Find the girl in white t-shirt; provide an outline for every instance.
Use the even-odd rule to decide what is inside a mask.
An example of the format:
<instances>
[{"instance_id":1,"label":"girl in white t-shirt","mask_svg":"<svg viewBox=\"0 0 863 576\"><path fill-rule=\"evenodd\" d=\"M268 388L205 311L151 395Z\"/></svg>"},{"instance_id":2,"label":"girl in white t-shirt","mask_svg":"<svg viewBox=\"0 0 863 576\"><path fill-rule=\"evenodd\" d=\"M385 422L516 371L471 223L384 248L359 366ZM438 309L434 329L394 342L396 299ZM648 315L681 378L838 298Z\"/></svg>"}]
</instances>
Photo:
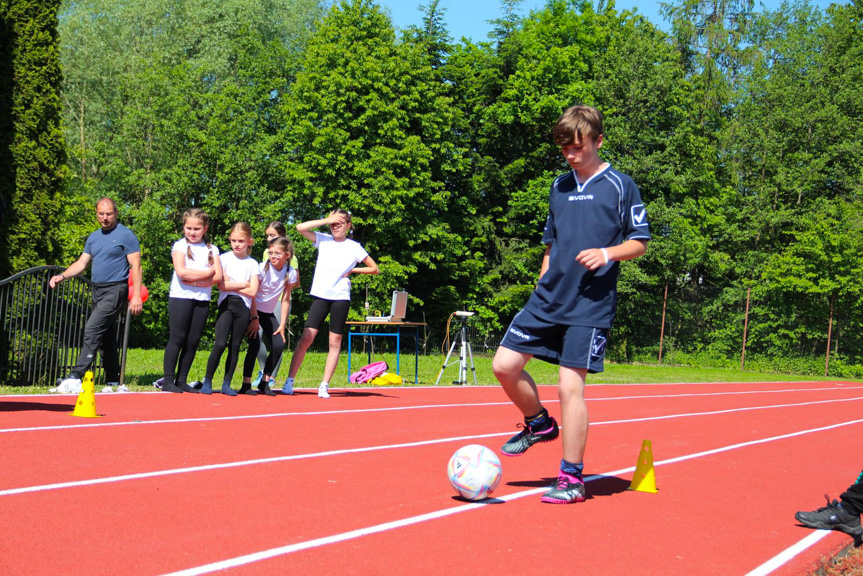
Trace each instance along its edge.
<instances>
[{"instance_id":1,"label":"girl in white t-shirt","mask_svg":"<svg viewBox=\"0 0 863 576\"><path fill-rule=\"evenodd\" d=\"M161 387L162 391L178 393L183 392L198 393L197 389L187 385L187 378L206 324L212 285L222 282L222 269L219 257L219 250L205 241L210 217L202 210L195 208L185 211L183 218L184 238L175 242L171 251L174 270L170 287L168 304L170 335L165 351Z\"/></svg>"},{"instance_id":2,"label":"girl in white t-shirt","mask_svg":"<svg viewBox=\"0 0 863 576\"><path fill-rule=\"evenodd\" d=\"M264 347L263 338L269 346L270 351L263 365L263 374L256 387L259 391L269 396L277 395L270 388L276 383L272 376L284 350L286 325L289 318L292 286L298 281L297 271L288 264L294 252L292 241L284 237L276 237L270 241L267 253L267 261L260 263L258 276L260 280L259 289L251 307L252 319L247 331L250 338L248 350L244 364L243 383L240 393L252 395L256 394L250 381L259 348Z\"/></svg>"},{"instance_id":3,"label":"girl in white t-shirt","mask_svg":"<svg viewBox=\"0 0 863 576\"><path fill-rule=\"evenodd\" d=\"M288 379L283 388L283 393L292 394L294 380L309 347L314 340L323 322L329 314L329 348L322 381L319 386L318 397L329 398L328 386L338 364L344 328L350 305L350 274L379 274L378 266L361 245L347 237L351 224L351 214L345 210L339 209L331 212L327 218L309 221L297 225L297 229L304 237L313 242L318 251L316 265L310 294L313 299L302 335L292 356ZM313 231L317 226L330 226L331 235ZM354 267L361 261L366 267Z\"/></svg>"},{"instance_id":4,"label":"girl in white t-shirt","mask_svg":"<svg viewBox=\"0 0 863 576\"><path fill-rule=\"evenodd\" d=\"M249 254L253 241L251 227L246 222L238 222L231 229L229 236L231 251L220 255L223 272L223 281L219 283L218 314L216 322L214 347L209 356L206 371L206 375L202 382L201 393L212 394L212 379L225 349L230 345L225 364L225 370L221 393L230 396L236 396L237 392L231 389L230 385L238 360L241 343L251 320L251 304L259 288L258 263Z\"/></svg>"},{"instance_id":5,"label":"girl in white t-shirt","mask_svg":"<svg viewBox=\"0 0 863 576\"><path fill-rule=\"evenodd\" d=\"M258 387L261 382L267 382L263 379L265 366L269 353L267 347L263 341L261 341L258 352L257 360L260 367L256 378L251 383L253 388ZM265 229L267 245L276 238L281 237L287 238L287 231L285 225L278 221L271 221ZM297 256L294 252L288 260L290 266L296 273L296 279L291 287L292 290L298 288L300 283L300 274ZM280 359L268 373L270 380L276 379L281 363ZM262 262L268 261L268 250L266 247L263 254ZM276 319L279 320L280 306L277 306L275 311ZM289 326L286 330L285 339L287 345ZM259 329L258 338L262 337L262 331Z\"/></svg>"}]
</instances>

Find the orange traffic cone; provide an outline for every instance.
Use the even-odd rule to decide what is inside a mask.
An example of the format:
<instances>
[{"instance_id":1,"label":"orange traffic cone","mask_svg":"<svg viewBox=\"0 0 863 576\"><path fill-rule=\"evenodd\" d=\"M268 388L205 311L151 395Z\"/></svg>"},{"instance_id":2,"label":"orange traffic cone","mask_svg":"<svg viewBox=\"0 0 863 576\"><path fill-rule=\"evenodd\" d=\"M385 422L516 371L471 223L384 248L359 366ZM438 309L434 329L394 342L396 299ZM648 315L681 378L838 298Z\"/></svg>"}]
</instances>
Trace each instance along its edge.
<instances>
[{"instance_id":1,"label":"orange traffic cone","mask_svg":"<svg viewBox=\"0 0 863 576\"><path fill-rule=\"evenodd\" d=\"M629 490L657 493L653 460L652 444L650 440L644 440L641 450L636 468Z\"/></svg>"},{"instance_id":2,"label":"orange traffic cone","mask_svg":"<svg viewBox=\"0 0 863 576\"><path fill-rule=\"evenodd\" d=\"M82 389L78 397L75 409L71 415L81 417L94 418L99 417L96 411L94 385L92 372L88 371L82 380Z\"/></svg>"}]
</instances>

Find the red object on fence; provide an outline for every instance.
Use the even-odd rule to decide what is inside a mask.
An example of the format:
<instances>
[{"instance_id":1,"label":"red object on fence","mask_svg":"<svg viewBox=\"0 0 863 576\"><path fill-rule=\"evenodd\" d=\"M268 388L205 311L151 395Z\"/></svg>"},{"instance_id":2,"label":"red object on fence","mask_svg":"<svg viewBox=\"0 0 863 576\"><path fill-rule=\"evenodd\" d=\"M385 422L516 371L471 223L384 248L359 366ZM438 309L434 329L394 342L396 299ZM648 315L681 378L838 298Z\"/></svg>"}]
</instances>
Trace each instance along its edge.
<instances>
[{"instance_id":1,"label":"red object on fence","mask_svg":"<svg viewBox=\"0 0 863 576\"><path fill-rule=\"evenodd\" d=\"M142 303L146 302L149 296L149 292L146 286L142 284L141 289L141 297ZM129 277L129 284L130 288L133 286L133 281L131 275ZM131 302L132 296L132 291L130 290L128 297Z\"/></svg>"}]
</instances>

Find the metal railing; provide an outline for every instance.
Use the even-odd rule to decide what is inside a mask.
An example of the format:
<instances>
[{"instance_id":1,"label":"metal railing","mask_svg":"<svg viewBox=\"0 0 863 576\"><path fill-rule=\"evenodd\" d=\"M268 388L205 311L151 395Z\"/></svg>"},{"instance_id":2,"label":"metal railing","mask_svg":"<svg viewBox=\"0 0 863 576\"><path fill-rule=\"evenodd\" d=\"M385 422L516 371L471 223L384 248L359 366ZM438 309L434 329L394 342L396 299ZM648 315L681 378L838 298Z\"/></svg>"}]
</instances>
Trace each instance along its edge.
<instances>
[{"instance_id":1,"label":"metal railing","mask_svg":"<svg viewBox=\"0 0 863 576\"><path fill-rule=\"evenodd\" d=\"M50 277L63 271L63 266L42 266L29 269L0 281L0 384L54 386L57 379L65 377L76 363L83 344L84 327L92 308L92 284L89 279L78 277L69 278L54 289L47 285ZM122 342L123 350L121 357L125 365L126 338L121 339L128 314L119 314L117 326L118 342ZM90 368L97 383L102 376L101 358L96 358Z\"/></svg>"}]
</instances>

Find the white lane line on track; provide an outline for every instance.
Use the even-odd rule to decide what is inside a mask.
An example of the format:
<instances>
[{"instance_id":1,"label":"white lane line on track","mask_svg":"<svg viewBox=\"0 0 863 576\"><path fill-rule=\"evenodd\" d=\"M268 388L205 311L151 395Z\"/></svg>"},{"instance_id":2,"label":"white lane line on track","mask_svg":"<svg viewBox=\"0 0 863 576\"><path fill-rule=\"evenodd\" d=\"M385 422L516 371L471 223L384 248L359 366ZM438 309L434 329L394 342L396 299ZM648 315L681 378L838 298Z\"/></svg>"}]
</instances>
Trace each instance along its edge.
<instances>
[{"instance_id":1,"label":"white lane line on track","mask_svg":"<svg viewBox=\"0 0 863 576\"><path fill-rule=\"evenodd\" d=\"M488 503L477 502L390 522L285 546L228 559L171 573L164 576L195 576L238 567L252 563L312 548L339 543L369 535L383 532L478 509ZM654 462L654 466L666 465L742 448L862 423L863 418L837 424L741 443L670 459ZM518 492L493 499L493 502L510 501L543 492L548 489L544 487ZM584 482L590 482L608 476L615 476L634 471L635 466L586 477ZM770 570L774 570L789 560L790 557Z\"/></svg>"},{"instance_id":2,"label":"white lane line on track","mask_svg":"<svg viewBox=\"0 0 863 576\"><path fill-rule=\"evenodd\" d=\"M829 535L833 531L827 530L816 530L798 542L753 570L749 572L746 576L765 576L780 568L797 556Z\"/></svg>"},{"instance_id":3,"label":"white lane line on track","mask_svg":"<svg viewBox=\"0 0 863 576\"><path fill-rule=\"evenodd\" d=\"M47 426L0 429L0 434L5 433L79 429L141 425L211 422L254 419L322 415L331 415L412 410L437 409L443 408L512 405L509 401L499 402L465 403L359 409L314 411L308 412L288 412L265 414L214 417L132 421ZM841 391L863 389L858 387L744 391L734 392L689 393L681 394L629 396L601 398L587 398L586 402L596 402L626 400L678 398L706 396L725 396L803 392ZM543 400L544 403L559 403L556 399Z\"/></svg>"},{"instance_id":4,"label":"white lane line on track","mask_svg":"<svg viewBox=\"0 0 863 576\"><path fill-rule=\"evenodd\" d=\"M859 382L847 381L763 381L741 382L648 382L608 383L588 383L589 388L607 387L614 388L637 387L645 387L718 386L724 385L735 386L774 385L822 385L842 387L849 385L859 385ZM397 387L363 387L347 388L335 386L331 389L338 390L352 390L361 391L374 390L382 392L408 390L458 390L487 388L491 385L471 385L467 384L456 386L434 386L430 385ZM0 394L0 399L14 399L76 397L76 394L38 393L40 394ZM154 389L150 391L137 391L124 393L121 395L127 397L135 395L163 395L162 392ZM537 384L541 388L549 388L556 387L556 384ZM305 391L314 392L315 388L297 388ZM112 394L96 393L100 397L107 396Z\"/></svg>"},{"instance_id":5,"label":"white lane line on track","mask_svg":"<svg viewBox=\"0 0 863 576\"><path fill-rule=\"evenodd\" d=\"M108 477L0 490L0 497L35 492L68 488L83 487L102 484L180 474L216 470L313 458L360 453L470 440L507 436L511 435L512 431L446 438L406 443L336 450L315 453L273 457L217 464L213 464ZM620 424L701 416L716 415L757 410L783 408L859 400L863 400L863 396L858 398L809 402L797 404L790 404L761 407L749 407L711 412L701 412L608 421L598 421L590 424L594 426Z\"/></svg>"}]
</instances>

